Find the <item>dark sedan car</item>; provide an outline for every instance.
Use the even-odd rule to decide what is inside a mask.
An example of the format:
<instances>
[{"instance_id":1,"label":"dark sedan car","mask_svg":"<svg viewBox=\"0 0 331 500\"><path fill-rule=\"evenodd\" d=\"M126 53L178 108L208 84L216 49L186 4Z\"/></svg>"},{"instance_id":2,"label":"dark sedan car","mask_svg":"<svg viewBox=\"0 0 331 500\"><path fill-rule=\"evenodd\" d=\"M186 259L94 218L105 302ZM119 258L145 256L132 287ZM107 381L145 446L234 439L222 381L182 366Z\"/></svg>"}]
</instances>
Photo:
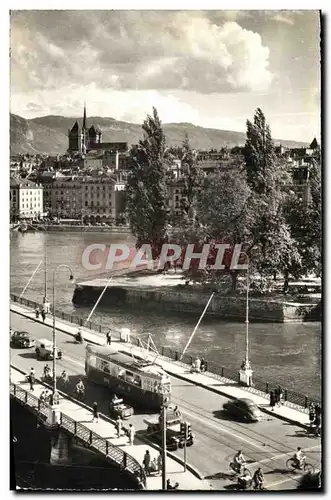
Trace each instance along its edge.
<instances>
[{"instance_id":1,"label":"dark sedan car","mask_svg":"<svg viewBox=\"0 0 331 500\"><path fill-rule=\"evenodd\" d=\"M13 347L22 348L29 348L34 346L35 345L35 341L31 338L28 332L22 331L16 331L12 333L11 338L11 343Z\"/></svg>"},{"instance_id":2,"label":"dark sedan car","mask_svg":"<svg viewBox=\"0 0 331 500\"><path fill-rule=\"evenodd\" d=\"M261 419L261 413L259 409L255 403L251 399L241 398L243 399L238 399L231 401L229 401L223 405L223 409L228 415L245 421L256 422Z\"/></svg>"}]
</instances>

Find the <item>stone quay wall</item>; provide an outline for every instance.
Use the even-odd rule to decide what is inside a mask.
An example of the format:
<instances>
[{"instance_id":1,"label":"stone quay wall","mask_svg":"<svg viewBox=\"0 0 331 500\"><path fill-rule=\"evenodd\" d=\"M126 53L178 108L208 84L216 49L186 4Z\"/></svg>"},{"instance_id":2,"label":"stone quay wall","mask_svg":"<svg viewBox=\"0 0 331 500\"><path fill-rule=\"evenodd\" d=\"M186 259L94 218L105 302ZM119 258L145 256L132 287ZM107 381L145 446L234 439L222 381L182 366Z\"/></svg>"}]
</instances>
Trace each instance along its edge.
<instances>
[{"instance_id":1,"label":"stone quay wall","mask_svg":"<svg viewBox=\"0 0 331 500\"><path fill-rule=\"evenodd\" d=\"M184 289L184 287L163 287L155 288L127 286L108 287L101 300L101 304L112 306L129 305L140 309L153 310L157 309L170 312L195 313L202 312L210 297L210 293ZM264 322L289 322L320 321L320 304L302 304L267 298L261 299L249 298L249 321ZM246 311L246 298L215 294L206 313L207 316L213 316L225 319L245 320ZM100 286L87 285L82 284L76 286L73 297L73 303L78 304L93 305L99 297L102 290Z\"/></svg>"}]
</instances>

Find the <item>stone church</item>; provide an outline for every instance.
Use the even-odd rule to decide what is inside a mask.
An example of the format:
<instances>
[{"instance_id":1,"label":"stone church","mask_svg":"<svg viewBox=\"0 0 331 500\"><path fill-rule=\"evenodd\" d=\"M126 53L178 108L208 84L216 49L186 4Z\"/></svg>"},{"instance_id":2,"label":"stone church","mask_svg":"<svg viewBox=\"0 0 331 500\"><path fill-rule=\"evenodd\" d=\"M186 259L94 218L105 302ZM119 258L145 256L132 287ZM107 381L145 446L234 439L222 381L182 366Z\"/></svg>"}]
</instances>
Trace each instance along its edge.
<instances>
[{"instance_id":1,"label":"stone church","mask_svg":"<svg viewBox=\"0 0 331 500\"><path fill-rule=\"evenodd\" d=\"M86 106L84 103L84 111L82 125L81 128L77 120L70 131L68 129L68 137L69 141L68 148L68 152L72 154L76 153L80 153L83 155L91 151L95 151L101 153L107 150L112 151L119 151L117 152L127 151L127 143L123 142L122 143L102 142L102 134L101 130L93 125L89 129L87 125Z\"/></svg>"}]
</instances>

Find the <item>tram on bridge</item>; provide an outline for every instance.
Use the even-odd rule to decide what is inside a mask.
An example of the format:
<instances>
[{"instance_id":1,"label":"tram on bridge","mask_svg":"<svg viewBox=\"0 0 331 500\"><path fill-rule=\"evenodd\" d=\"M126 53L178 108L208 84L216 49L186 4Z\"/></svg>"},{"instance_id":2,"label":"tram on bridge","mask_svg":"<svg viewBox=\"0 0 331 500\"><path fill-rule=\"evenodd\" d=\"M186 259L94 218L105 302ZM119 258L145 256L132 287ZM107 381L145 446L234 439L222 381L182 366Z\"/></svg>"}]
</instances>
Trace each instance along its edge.
<instances>
[{"instance_id":1,"label":"tram on bridge","mask_svg":"<svg viewBox=\"0 0 331 500\"><path fill-rule=\"evenodd\" d=\"M117 394L127 398L138 406L158 411L165 402L169 403L171 399L171 382L169 377L163 369L154 363L132 357L108 346L101 346L88 344L86 347L85 372L88 378L94 382L109 387Z\"/></svg>"}]
</instances>

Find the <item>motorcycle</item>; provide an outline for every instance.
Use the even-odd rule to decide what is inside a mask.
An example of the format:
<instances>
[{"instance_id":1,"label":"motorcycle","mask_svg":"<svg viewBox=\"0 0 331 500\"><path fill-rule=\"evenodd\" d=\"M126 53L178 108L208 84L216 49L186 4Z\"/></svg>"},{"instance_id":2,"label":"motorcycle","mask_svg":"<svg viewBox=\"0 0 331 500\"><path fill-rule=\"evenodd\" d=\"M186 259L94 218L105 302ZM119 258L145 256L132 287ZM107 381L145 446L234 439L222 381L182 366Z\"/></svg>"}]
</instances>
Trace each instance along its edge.
<instances>
[{"instance_id":1,"label":"motorcycle","mask_svg":"<svg viewBox=\"0 0 331 500\"><path fill-rule=\"evenodd\" d=\"M83 344L84 340L81 333L79 332L75 335L75 339L76 343Z\"/></svg>"},{"instance_id":2,"label":"motorcycle","mask_svg":"<svg viewBox=\"0 0 331 500\"><path fill-rule=\"evenodd\" d=\"M240 465L240 467L233 462L232 461L229 465L230 469L236 473L238 475L246 474L244 473L247 471L249 472L247 468L244 466L246 465L245 462Z\"/></svg>"},{"instance_id":3,"label":"motorcycle","mask_svg":"<svg viewBox=\"0 0 331 500\"><path fill-rule=\"evenodd\" d=\"M177 490L179 486L179 483L177 482L173 485L172 486L169 479L167 482L167 490Z\"/></svg>"}]
</instances>

